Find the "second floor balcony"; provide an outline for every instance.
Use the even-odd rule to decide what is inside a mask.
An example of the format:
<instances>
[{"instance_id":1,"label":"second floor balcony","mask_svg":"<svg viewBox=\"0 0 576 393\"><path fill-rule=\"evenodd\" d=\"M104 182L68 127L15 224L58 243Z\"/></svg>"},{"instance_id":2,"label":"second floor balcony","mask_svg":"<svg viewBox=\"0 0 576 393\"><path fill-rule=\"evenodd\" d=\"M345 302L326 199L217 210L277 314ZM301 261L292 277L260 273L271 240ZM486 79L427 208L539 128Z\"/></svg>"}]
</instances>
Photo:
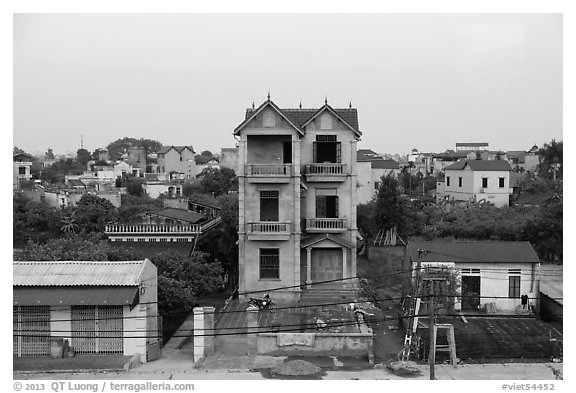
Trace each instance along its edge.
<instances>
[{"instance_id":1,"label":"second floor balcony","mask_svg":"<svg viewBox=\"0 0 576 393\"><path fill-rule=\"evenodd\" d=\"M314 163L312 164L307 164L305 168L306 180L310 182L344 182L347 176L346 164L340 163Z\"/></svg>"},{"instance_id":2,"label":"second floor balcony","mask_svg":"<svg viewBox=\"0 0 576 393\"><path fill-rule=\"evenodd\" d=\"M292 164L247 164L246 167L245 173L250 183L289 183L292 172Z\"/></svg>"},{"instance_id":3,"label":"second floor balcony","mask_svg":"<svg viewBox=\"0 0 576 393\"><path fill-rule=\"evenodd\" d=\"M249 240L288 240L290 236L291 224L288 222L264 221L260 221L256 222L250 222L246 224L246 231Z\"/></svg>"},{"instance_id":4,"label":"second floor balcony","mask_svg":"<svg viewBox=\"0 0 576 393\"><path fill-rule=\"evenodd\" d=\"M306 231L310 233L335 233L344 232L347 230L346 225L346 218L310 218L306 220Z\"/></svg>"},{"instance_id":5,"label":"second floor balcony","mask_svg":"<svg viewBox=\"0 0 576 393\"><path fill-rule=\"evenodd\" d=\"M183 225L173 225L151 224L110 224L105 226L105 233L108 235L165 235L193 235L201 233L201 226L197 224Z\"/></svg>"}]
</instances>

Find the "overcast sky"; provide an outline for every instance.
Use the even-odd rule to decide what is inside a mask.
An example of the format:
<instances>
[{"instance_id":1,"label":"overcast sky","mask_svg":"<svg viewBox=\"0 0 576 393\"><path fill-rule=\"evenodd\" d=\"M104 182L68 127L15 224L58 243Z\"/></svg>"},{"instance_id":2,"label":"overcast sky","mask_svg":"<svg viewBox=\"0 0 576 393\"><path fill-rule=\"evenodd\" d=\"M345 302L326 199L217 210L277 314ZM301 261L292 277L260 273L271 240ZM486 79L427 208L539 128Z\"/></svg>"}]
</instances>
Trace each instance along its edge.
<instances>
[{"instance_id":1,"label":"overcast sky","mask_svg":"<svg viewBox=\"0 0 576 393\"><path fill-rule=\"evenodd\" d=\"M14 144L32 153L43 152L50 147L58 154L78 150L82 133L85 148L92 151L122 137L151 138L168 145L193 145L197 152L235 146L232 130L243 121L246 107L262 104L268 94L282 108L320 108L326 96L333 107L348 107L350 101L358 110L362 140L358 146L384 153L408 153L413 147L425 152L440 152L454 147L456 142L489 142L492 149L523 150L562 137L562 16L558 14L242 14L15 14L14 19Z\"/></svg>"}]
</instances>

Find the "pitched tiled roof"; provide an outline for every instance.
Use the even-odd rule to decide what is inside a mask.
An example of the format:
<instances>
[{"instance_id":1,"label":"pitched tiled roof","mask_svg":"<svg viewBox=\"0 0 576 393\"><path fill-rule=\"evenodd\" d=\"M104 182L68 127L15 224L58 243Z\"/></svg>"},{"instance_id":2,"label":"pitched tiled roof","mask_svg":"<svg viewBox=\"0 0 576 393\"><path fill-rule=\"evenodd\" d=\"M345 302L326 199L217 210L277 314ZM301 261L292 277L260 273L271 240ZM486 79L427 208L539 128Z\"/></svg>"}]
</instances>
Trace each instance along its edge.
<instances>
[{"instance_id":1,"label":"pitched tiled roof","mask_svg":"<svg viewBox=\"0 0 576 393\"><path fill-rule=\"evenodd\" d=\"M539 258L529 242L499 241L410 241L407 245L406 251L413 261L434 262L458 262L462 263L471 262L502 262L511 263L516 262L531 263L535 263L539 262ZM419 250L427 250L418 257L418 250Z\"/></svg>"},{"instance_id":2,"label":"pitched tiled roof","mask_svg":"<svg viewBox=\"0 0 576 393\"><path fill-rule=\"evenodd\" d=\"M20 286L131 286L138 285L140 276L147 260L142 261L124 261L120 262L98 261L48 261L26 262L13 262L13 286Z\"/></svg>"},{"instance_id":3,"label":"pitched tiled roof","mask_svg":"<svg viewBox=\"0 0 576 393\"><path fill-rule=\"evenodd\" d=\"M399 163L393 160L386 160L380 159L378 160L372 160L371 163L371 167L375 169L399 169Z\"/></svg>"},{"instance_id":4,"label":"pitched tiled roof","mask_svg":"<svg viewBox=\"0 0 576 393\"><path fill-rule=\"evenodd\" d=\"M206 216L195 212L181 209L166 209L161 211L153 213L148 213L150 214L174 219L184 221L191 223L196 223L205 219L206 219Z\"/></svg>"},{"instance_id":5,"label":"pitched tiled roof","mask_svg":"<svg viewBox=\"0 0 576 393\"><path fill-rule=\"evenodd\" d=\"M163 154L167 153L170 149L174 149L179 153L181 153L184 149L188 148L193 153L195 153L193 147L191 146L164 146L159 150L158 150L157 154Z\"/></svg>"},{"instance_id":6,"label":"pitched tiled roof","mask_svg":"<svg viewBox=\"0 0 576 393\"><path fill-rule=\"evenodd\" d=\"M357 152L357 160L358 162L362 162L371 161L375 159L382 159L381 155L375 152L370 149L358 149Z\"/></svg>"},{"instance_id":7,"label":"pitched tiled roof","mask_svg":"<svg viewBox=\"0 0 576 393\"><path fill-rule=\"evenodd\" d=\"M77 187L86 187L86 186L81 180L77 179L69 179L68 181L70 185L70 186Z\"/></svg>"},{"instance_id":8,"label":"pitched tiled roof","mask_svg":"<svg viewBox=\"0 0 576 393\"><path fill-rule=\"evenodd\" d=\"M292 123L301 130L303 125L307 122L322 109L326 108L330 109L358 133L360 133L359 129L357 109L353 108L349 108L337 109L326 105L319 109L284 109L278 108L279 111ZM247 108L245 116L245 121L247 120L263 107L261 106L258 108Z\"/></svg>"},{"instance_id":9,"label":"pitched tiled roof","mask_svg":"<svg viewBox=\"0 0 576 393\"><path fill-rule=\"evenodd\" d=\"M501 160L461 160L445 168L445 170L461 170L468 166L473 170L478 171L511 171L512 169L507 161Z\"/></svg>"}]
</instances>

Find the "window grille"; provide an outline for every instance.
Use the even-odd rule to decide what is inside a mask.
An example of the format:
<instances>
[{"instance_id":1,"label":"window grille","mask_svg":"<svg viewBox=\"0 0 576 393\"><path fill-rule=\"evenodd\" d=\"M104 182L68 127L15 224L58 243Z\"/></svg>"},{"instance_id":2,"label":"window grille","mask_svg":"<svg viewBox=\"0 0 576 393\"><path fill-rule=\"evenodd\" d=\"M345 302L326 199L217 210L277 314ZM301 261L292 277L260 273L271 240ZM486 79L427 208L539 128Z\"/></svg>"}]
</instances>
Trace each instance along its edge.
<instances>
[{"instance_id":1,"label":"window grille","mask_svg":"<svg viewBox=\"0 0 576 393\"><path fill-rule=\"evenodd\" d=\"M260 279L275 279L279 278L279 249L260 249Z\"/></svg>"}]
</instances>

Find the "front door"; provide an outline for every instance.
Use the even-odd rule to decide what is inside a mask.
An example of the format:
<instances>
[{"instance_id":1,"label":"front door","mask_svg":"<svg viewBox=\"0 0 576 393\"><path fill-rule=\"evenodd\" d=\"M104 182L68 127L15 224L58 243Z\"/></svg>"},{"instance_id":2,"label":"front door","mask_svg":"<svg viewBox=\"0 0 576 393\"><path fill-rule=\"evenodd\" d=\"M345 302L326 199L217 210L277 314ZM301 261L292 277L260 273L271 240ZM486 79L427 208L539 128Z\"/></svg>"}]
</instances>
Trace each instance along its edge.
<instances>
[{"instance_id":1,"label":"front door","mask_svg":"<svg viewBox=\"0 0 576 393\"><path fill-rule=\"evenodd\" d=\"M72 306L71 310L72 346L77 353L123 353L123 310L122 306Z\"/></svg>"},{"instance_id":2,"label":"front door","mask_svg":"<svg viewBox=\"0 0 576 393\"><path fill-rule=\"evenodd\" d=\"M313 283L334 280L341 280L343 277L343 270L342 249L312 249L312 255L311 274ZM322 287L339 287L343 283L340 281L335 281L337 282L322 284Z\"/></svg>"},{"instance_id":3,"label":"front door","mask_svg":"<svg viewBox=\"0 0 576 393\"><path fill-rule=\"evenodd\" d=\"M481 276L462 276L462 310L478 310L480 303L480 290Z\"/></svg>"}]
</instances>

